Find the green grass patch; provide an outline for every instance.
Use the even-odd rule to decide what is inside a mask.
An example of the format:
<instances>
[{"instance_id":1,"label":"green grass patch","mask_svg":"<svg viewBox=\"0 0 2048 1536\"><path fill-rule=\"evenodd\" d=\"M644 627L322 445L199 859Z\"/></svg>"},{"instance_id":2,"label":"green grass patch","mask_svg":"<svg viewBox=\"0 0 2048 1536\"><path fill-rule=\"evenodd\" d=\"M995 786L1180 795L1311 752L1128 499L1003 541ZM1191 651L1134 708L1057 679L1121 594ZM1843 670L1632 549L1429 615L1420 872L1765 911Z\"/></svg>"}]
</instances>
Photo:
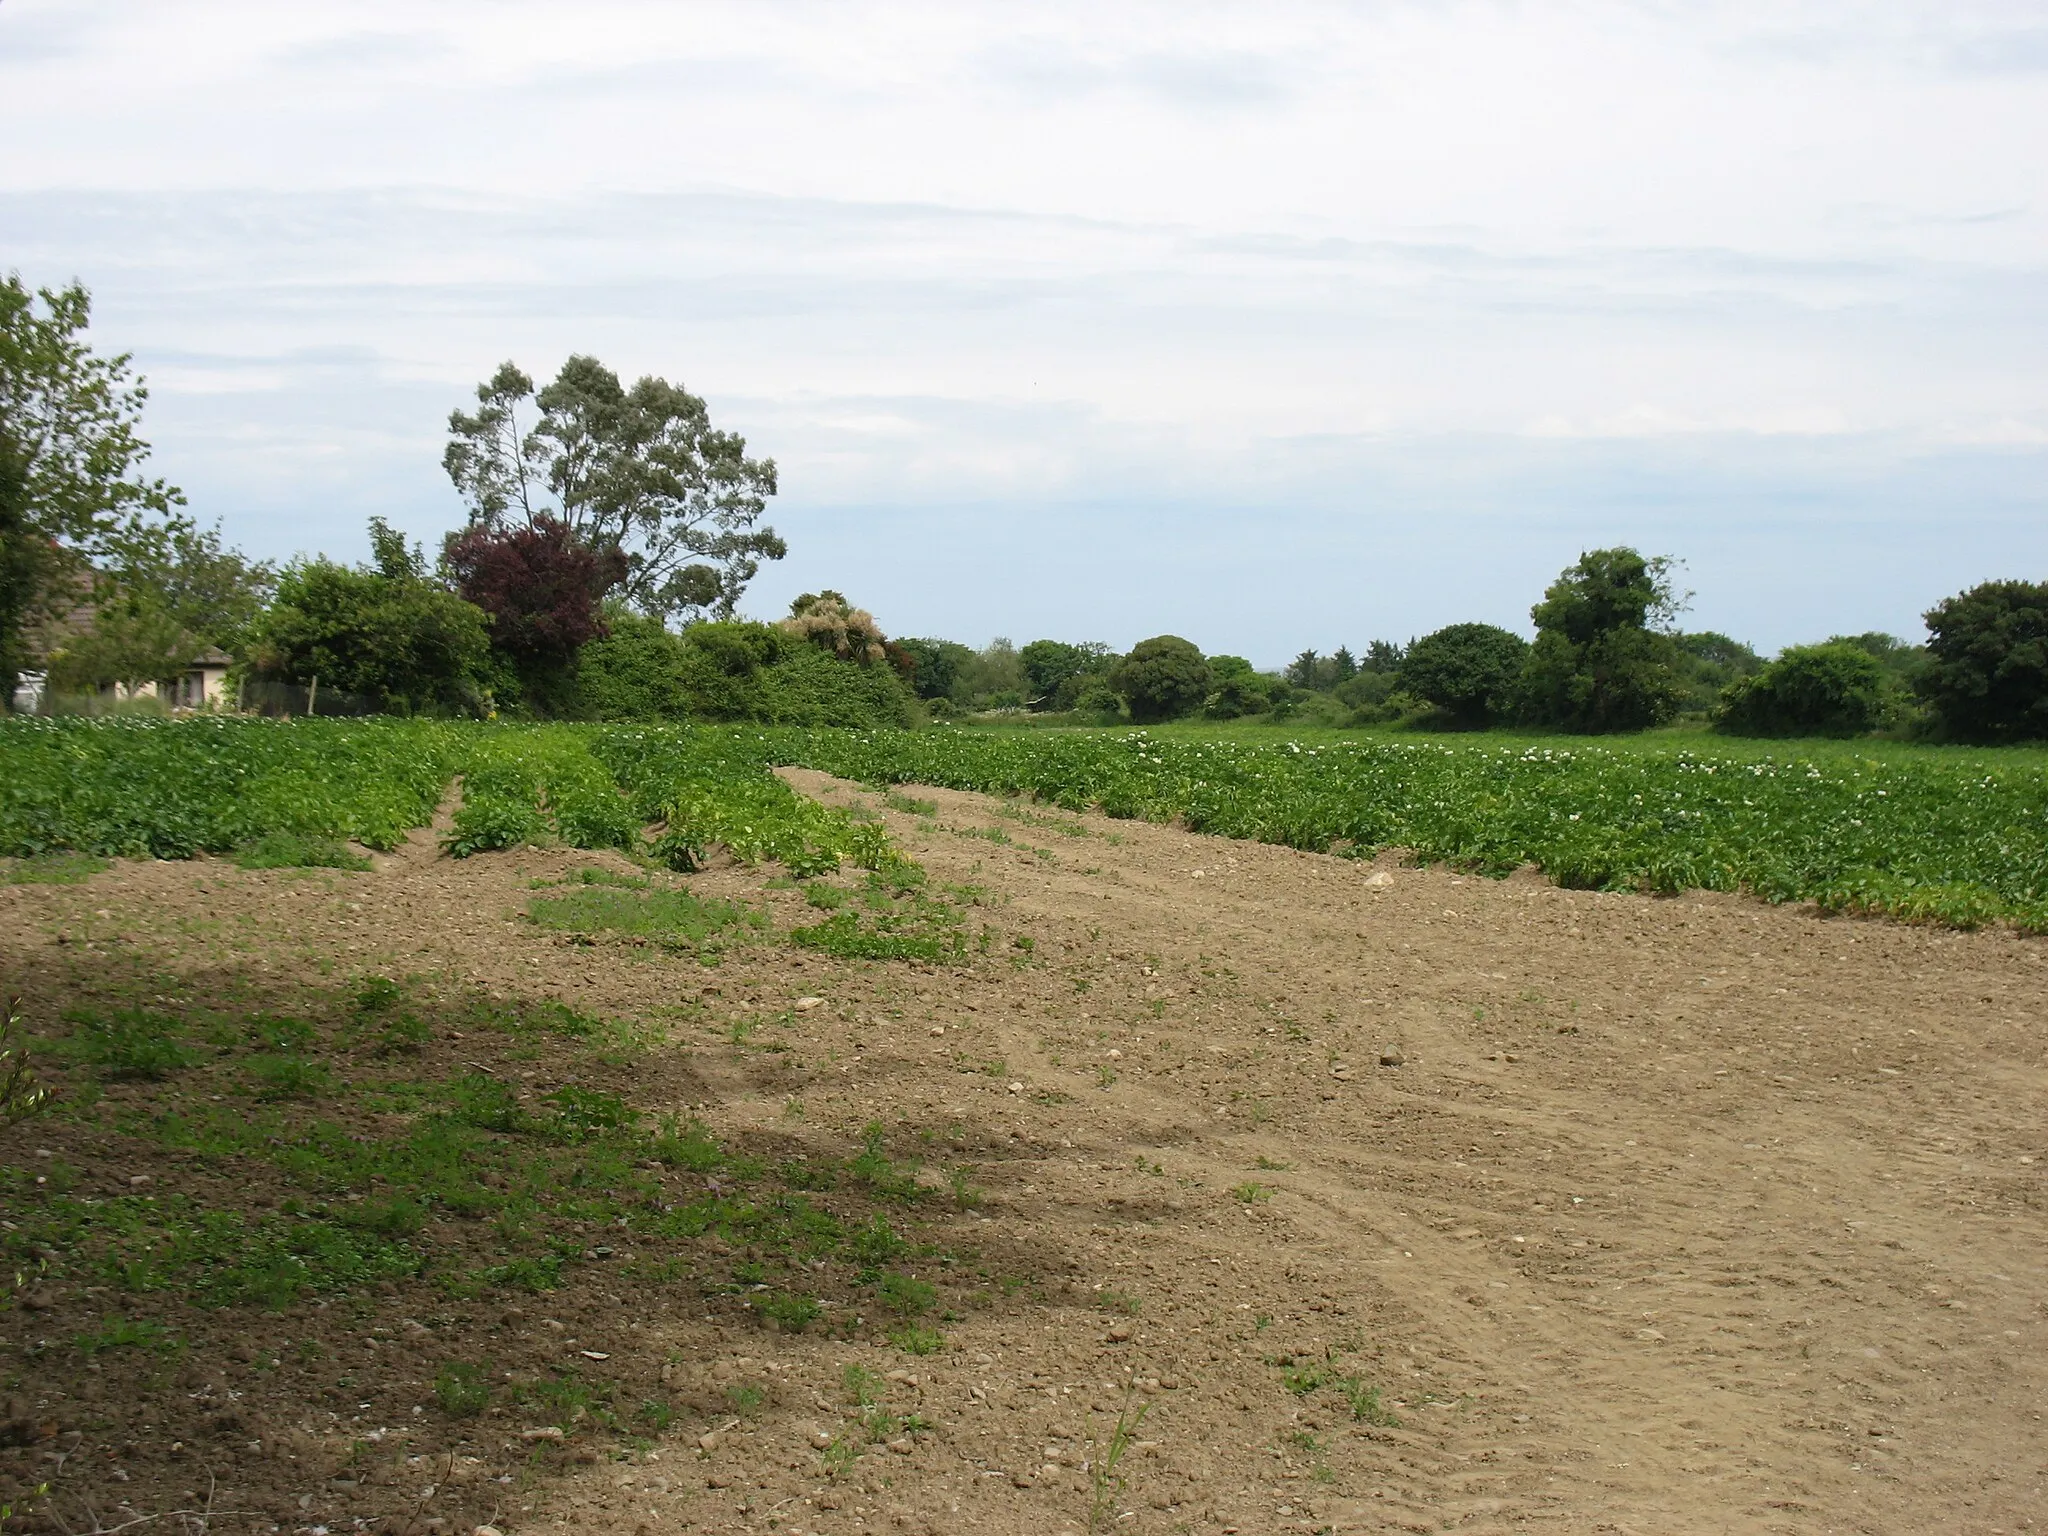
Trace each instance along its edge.
<instances>
[{"instance_id":1,"label":"green grass patch","mask_svg":"<svg viewBox=\"0 0 2048 1536\"><path fill-rule=\"evenodd\" d=\"M590 934L618 933L698 946L738 928L765 926L765 917L733 902L696 897L684 891L622 888L606 884L594 884L531 897L527 914L534 923L546 929Z\"/></svg>"},{"instance_id":2,"label":"green grass patch","mask_svg":"<svg viewBox=\"0 0 2048 1536\"><path fill-rule=\"evenodd\" d=\"M202 1059L185 1037L185 1024L175 1017L145 1009L119 1008L107 1011L70 1009L63 1017L74 1028L59 1050L86 1062L102 1080L160 1081Z\"/></svg>"},{"instance_id":3,"label":"green grass patch","mask_svg":"<svg viewBox=\"0 0 2048 1536\"><path fill-rule=\"evenodd\" d=\"M55 851L0 864L0 884L79 884L111 867L111 860L93 855L67 851Z\"/></svg>"},{"instance_id":4,"label":"green grass patch","mask_svg":"<svg viewBox=\"0 0 2048 1536\"><path fill-rule=\"evenodd\" d=\"M324 868L367 872L372 866L369 858L355 853L338 840L281 830L267 833L238 847L231 855L237 866L246 870L293 868Z\"/></svg>"}]
</instances>

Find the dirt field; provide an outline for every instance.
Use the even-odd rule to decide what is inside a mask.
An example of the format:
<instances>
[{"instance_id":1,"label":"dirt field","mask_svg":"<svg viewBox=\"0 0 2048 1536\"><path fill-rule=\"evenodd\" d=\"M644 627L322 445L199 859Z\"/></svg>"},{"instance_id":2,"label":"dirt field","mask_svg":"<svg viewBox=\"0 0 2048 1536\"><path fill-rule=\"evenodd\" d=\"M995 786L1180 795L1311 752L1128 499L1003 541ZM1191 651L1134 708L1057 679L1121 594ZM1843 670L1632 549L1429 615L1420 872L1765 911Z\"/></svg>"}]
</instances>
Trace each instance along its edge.
<instances>
[{"instance_id":1,"label":"dirt field","mask_svg":"<svg viewBox=\"0 0 2048 1536\"><path fill-rule=\"evenodd\" d=\"M532 881L606 860L553 850L438 860L426 835L369 874L240 871L221 863L122 865L83 884L0 886L0 975L45 1020L120 977L252 996L372 972L505 997L549 995L664 1032L664 1044L596 1074L649 1113L696 1110L723 1141L845 1153L868 1123L966 1181L921 1217L928 1252L979 1256L937 1352L912 1355L869 1324L771 1332L729 1301L588 1262L558 1292L446 1300L421 1281L381 1285L373 1305L159 1312L79 1286L30 1287L0 1319L8 1407L0 1499L50 1480L41 1528L82 1532L197 1509L138 1529L576 1532L980 1533L1135 1532L2021 1532L2048 1518L2047 947L2040 941L1829 919L1720 896L1659 901L1338 860L931 790L908 791L931 810L793 772L808 792L873 808L935 881L980 886L993 944L962 968L836 961L769 938L735 947L715 970L658 949L570 943L523 920ZM482 1358L505 1381L565 1359L630 1399L668 1389L681 1416L638 1438L574 1422L558 1440L508 1398L473 1420L443 1415L424 1385L448 1358ZM0 1163L64 1165L84 1190L134 1190L143 1151L120 1130L121 1087L94 1114L43 1117L0 1135ZM156 1373L63 1343L119 1307L176 1323L190 1347ZM801 895L733 868L693 876L691 889L767 903L780 929L801 920ZM432 1047L541 1084L563 1069L550 1048L499 1061L462 1037ZM150 1188L205 1196L221 1176L201 1158L155 1159ZM893 1424L868 1442L852 1427L879 1410Z\"/></svg>"}]
</instances>

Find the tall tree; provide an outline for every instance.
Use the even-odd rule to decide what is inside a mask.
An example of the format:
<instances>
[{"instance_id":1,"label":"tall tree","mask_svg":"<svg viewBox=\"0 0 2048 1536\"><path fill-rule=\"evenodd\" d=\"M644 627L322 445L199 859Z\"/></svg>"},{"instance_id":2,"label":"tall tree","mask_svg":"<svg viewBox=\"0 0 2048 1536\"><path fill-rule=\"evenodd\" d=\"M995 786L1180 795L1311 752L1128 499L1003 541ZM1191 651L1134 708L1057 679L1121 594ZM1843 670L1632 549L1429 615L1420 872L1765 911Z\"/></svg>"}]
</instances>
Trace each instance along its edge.
<instances>
[{"instance_id":1,"label":"tall tree","mask_svg":"<svg viewBox=\"0 0 2048 1536\"><path fill-rule=\"evenodd\" d=\"M90 297L82 285L30 291L15 273L0 279L0 708L10 701L26 657L24 629L48 581L65 570L64 550L90 550L135 514L164 516L184 500L177 488L140 472L150 448L137 431L148 391L130 369L130 355L98 356L84 338L90 319Z\"/></svg>"},{"instance_id":2,"label":"tall tree","mask_svg":"<svg viewBox=\"0 0 2048 1536\"><path fill-rule=\"evenodd\" d=\"M629 389L595 357L570 356L553 382L536 391L533 379L509 362L477 390L478 410L452 412L443 466L469 506L472 521L492 529L555 517L593 550L622 558L621 594L648 613L663 617L729 617L762 561L783 558L787 545L760 520L777 486L774 460L748 458L744 437L712 428L704 400L658 377L643 377Z\"/></svg>"},{"instance_id":3,"label":"tall tree","mask_svg":"<svg viewBox=\"0 0 2048 1536\"><path fill-rule=\"evenodd\" d=\"M1676 643L1664 631L1684 602L1671 585L1673 562L1663 557L1647 559L1634 550L1624 547L1586 552L1560 575L1530 612L1539 632L1523 672L1525 705L1534 722L1573 731L1611 732L1639 730L1670 718L1682 697Z\"/></svg>"},{"instance_id":4,"label":"tall tree","mask_svg":"<svg viewBox=\"0 0 2048 1536\"><path fill-rule=\"evenodd\" d=\"M1146 725L1179 717L1200 707L1212 687L1213 675L1209 664L1197 647L1183 638L1167 635L1142 641L1119 663L1113 676L1113 685L1124 700L1132 721Z\"/></svg>"},{"instance_id":5,"label":"tall tree","mask_svg":"<svg viewBox=\"0 0 2048 1536\"><path fill-rule=\"evenodd\" d=\"M2048 584L2011 580L1986 582L1936 604L1924 617L1930 633L1927 662L1915 682L1916 689L1933 709L1945 734L1963 740L1994 742L2048 739Z\"/></svg>"}]
</instances>

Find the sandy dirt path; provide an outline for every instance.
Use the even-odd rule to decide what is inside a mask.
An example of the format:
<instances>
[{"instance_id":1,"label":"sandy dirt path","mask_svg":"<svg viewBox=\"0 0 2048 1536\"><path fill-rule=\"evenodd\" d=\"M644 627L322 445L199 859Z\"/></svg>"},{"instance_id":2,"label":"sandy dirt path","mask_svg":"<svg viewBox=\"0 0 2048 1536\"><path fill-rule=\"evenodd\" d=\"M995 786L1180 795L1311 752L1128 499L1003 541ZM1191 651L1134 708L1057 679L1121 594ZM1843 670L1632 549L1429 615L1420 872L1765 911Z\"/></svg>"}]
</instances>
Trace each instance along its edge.
<instances>
[{"instance_id":1,"label":"sandy dirt path","mask_svg":"<svg viewBox=\"0 0 2048 1536\"><path fill-rule=\"evenodd\" d=\"M1056 816L920 789L936 817L890 816L892 830L941 877L959 863L1004 895L1048 962L1013 989L1005 1057L1076 1098L1057 1128L1074 1147L1035 1175L1057 1207L1101 1199L1098 1171L1149 1159L1200 1190L1112 1240L1078 1229L1064 1239L1102 1265L1156 1275L1177 1304L1276 1319L1206 1365L1219 1397L1260 1392L1262 1355L1320 1355L1356 1318L1359 1354L1403 1425L1370 1440L1319 1394L1295 1401L1343 1450L1332 1486L1273 1477L1272 1428L1194 1412L1208 1456L1200 1512L1251 1531L1305 1519L1342 1529L1555 1527L1638 1531L2028 1529L2044 1498L2044 1222L2043 946L2033 941L1834 920L1723 897L1657 901L1335 860L1092 818ZM794 774L826 799L874 798ZM1242 1202L1226 1192L1248 1182L1272 1191ZM958 833L1006 831L1006 849Z\"/></svg>"}]
</instances>

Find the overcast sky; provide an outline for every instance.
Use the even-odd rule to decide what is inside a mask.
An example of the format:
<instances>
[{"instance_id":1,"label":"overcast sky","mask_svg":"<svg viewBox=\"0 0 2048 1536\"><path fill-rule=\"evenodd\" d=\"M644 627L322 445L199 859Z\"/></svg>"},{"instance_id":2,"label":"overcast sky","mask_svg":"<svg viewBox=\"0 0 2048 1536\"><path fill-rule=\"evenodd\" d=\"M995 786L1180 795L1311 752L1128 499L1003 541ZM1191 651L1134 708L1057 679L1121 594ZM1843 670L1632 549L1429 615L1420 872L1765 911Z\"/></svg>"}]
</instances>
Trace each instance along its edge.
<instances>
[{"instance_id":1,"label":"overcast sky","mask_svg":"<svg viewBox=\"0 0 2048 1536\"><path fill-rule=\"evenodd\" d=\"M572 350L685 384L782 471L772 515L792 554L757 580L746 607L773 617L797 591L829 584L873 608L891 633L1131 641L1167 630L1262 663L1478 618L1523 630L1540 588L1585 547L1624 542L1686 560L1692 627L1723 629L1764 648L1871 628L1917 637L1928 604L1982 578L2048 575L2048 3L1939 3L1159 4L553 3L0 0L0 269L93 289L97 345L136 353L159 469L253 553L363 556L372 512L435 542L462 514L439 465L447 415L504 358L549 375Z\"/></svg>"}]
</instances>

